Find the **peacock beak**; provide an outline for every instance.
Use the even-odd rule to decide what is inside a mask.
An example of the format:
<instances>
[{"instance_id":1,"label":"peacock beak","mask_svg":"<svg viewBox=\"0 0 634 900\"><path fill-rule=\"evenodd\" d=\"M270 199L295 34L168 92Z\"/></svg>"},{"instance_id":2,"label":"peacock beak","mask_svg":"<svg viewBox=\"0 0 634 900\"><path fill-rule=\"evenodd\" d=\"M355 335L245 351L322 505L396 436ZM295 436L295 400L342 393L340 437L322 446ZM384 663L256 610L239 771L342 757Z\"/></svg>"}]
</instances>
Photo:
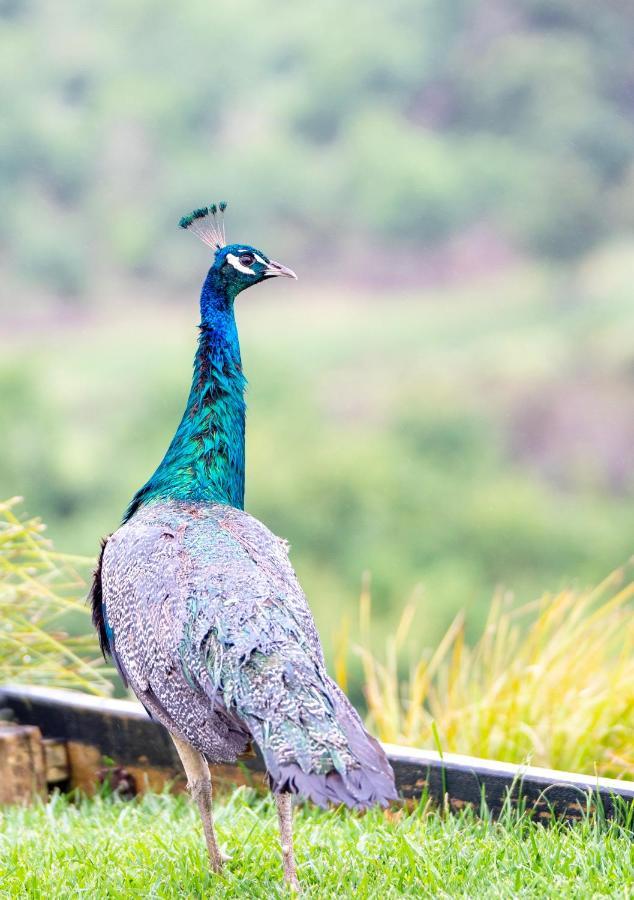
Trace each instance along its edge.
<instances>
[{"instance_id":1,"label":"peacock beak","mask_svg":"<svg viewBox=\"0 0 634 900\"><path fill-rule=\"evenodd\" d=\"M264 276L267 277L285 276L297 280L297 275L292 269L288 268L273 260L269 260L265 269Z\"/></svg>"}]
</instances>

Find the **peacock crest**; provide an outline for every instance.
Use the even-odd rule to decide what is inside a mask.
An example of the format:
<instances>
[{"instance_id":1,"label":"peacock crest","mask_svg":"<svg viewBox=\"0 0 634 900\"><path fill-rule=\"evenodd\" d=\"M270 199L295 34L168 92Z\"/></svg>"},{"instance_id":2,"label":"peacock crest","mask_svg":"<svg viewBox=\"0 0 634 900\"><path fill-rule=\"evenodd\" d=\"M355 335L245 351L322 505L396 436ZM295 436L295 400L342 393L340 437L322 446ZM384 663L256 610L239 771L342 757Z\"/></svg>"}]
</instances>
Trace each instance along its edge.
<instances>
[{"instance_id":1,"label":"peacock crest","mask_svg":"<svg viewBox=\"0 0 634 900\"><path fill-rule=\"evenodd\" d=\"M226 246L226 240L224 214L228 204L222 200L218 205L214 203L207 207L196 209L188 215L181 218L179 223L180 227L190 231L204 243L215 250Z\"/></svg>"}]
</instances>

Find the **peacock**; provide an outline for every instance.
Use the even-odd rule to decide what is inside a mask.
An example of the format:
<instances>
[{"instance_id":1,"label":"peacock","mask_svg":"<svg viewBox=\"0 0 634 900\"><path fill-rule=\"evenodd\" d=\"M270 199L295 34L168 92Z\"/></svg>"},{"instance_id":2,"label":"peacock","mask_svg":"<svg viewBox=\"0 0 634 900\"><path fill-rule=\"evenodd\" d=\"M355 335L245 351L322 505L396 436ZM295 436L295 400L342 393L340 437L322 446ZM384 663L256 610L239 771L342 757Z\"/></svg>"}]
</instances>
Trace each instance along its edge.
<instances>
[{"instance_id":1,"label":"peacock","mask_svg":"<svg viewBox=\"0 0 634 900\"><path fill-rule=\"evenodd\" d=\"M366 731L356 710L327 672L321 644L308 603L289 560L289 545L244 510L245 454L245 385L234 308L235 297L247 288L275 277L297 278L294 272L250 245L225 242L224 203L195 210L179 222L211 248L213 259L201 290L199 337L190 392L182 419L159 467L129 503L120 527L103 542L91 592L93 621L105 656L110 654L124 683L132 689L149 714L169 731L186 773L189 792L199 807L212 870L220 873L225 859L215 836L212 813L212 784L208 763L233 763L255 742L264 761L277 807L285 881L298 889L292 838L292 795L300 795L322 806L341 803L360 811L374 805L385 806L396 797L394 775L381 745Z\"/></svg>"}]
</instances>

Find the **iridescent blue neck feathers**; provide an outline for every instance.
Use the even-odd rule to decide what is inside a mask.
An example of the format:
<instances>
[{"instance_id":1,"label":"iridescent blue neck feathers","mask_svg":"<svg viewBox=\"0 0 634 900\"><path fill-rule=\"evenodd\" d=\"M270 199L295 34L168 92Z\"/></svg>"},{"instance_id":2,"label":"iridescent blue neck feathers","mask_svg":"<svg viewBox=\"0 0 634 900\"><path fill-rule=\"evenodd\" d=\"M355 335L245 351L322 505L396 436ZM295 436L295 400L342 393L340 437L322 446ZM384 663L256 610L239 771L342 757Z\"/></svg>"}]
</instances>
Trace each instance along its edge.
<instances>
[{"instance_id":1,"label":"iridescent blue neck feathers","mask_svg":"<svg viewBox=\"0 0 634 900\"><path fill-rule=\"evenodd\" d=\"M173 500L197 503L220 503L244 509L245 418L244 390L246 383L242 371L239 343L233 308L237 295L249 287L275 277L297 278L292 270L270 259L261 251L246 244L226 244L223 215L226 203L198 209L180 220L181 227L194 233L214 251L214 259L203 286L200 299L201 319L199 344L195 359L192 384L184 415L164 458L148 482L136 493L125 514L125 522L144 504L159 500Z\"/></svg>"},{"instance_id":2,"label":"iridescent blue neck feathers","mask_svg":"<svg viewBox=\"0 0 634 900\"><path fill-rule=\"evenodd\" d=\"M136 494L126 512L125 520L129 519L142 503L168 499L202 503L221 503L242 509L244 504L245 420L244 392L246 381L242 372L239 342L233 308L235 294L223 272L211 267L201 293L201 319L199 343L195 358L192 384L184 415L164 458L151 478Z\"/></svg>"}]
</instances>

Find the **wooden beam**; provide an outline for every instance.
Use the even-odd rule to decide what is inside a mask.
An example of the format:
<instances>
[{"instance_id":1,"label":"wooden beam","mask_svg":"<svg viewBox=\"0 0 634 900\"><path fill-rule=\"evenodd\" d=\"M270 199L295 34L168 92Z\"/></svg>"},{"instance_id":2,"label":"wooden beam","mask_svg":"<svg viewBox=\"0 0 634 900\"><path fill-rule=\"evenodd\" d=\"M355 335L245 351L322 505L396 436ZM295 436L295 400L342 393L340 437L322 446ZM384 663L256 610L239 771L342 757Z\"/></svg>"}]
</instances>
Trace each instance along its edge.
<instances>
[{"instance_id":1,"label":"wooden beam","mask_svg":"<svg viewBox=\"0 0 634 900\"><path fill-rule=\"evenodd\" d=\"M468 804L478 810L484 805L495 816L499 815L509 802L514 806L523 805L532 811L535 817L545 822L555 817L577 820L600 803L607 818L612 818L623 803L634 803L634 782L596 777L525 765L518 765L456 754L440 754L434 751L383 744L395 773L399 793L405 798L418 798L425 789L439 803L448 803L451 809L458 810Z\"/></svg>"},{"instance_id":2,"label":"wooden beam","mask_svg":"<svg viewBox=\"0 0 634 900\"><path fill-rule=\"evenodd\" d=\"M498 815L508 803L525 805L539 820L547 822L554 816L575 820L600 803L606 816L613 817L620 802L634 802L634 782L588 776L528 766L520 766L453 754L440 755L433 751L384 745L394 770L398 789L404 800L416 800L425 792L438 803L456 811L469 804L479 811L484 803L491 813ZM72 782L88 789L103 758L107 757L134 773L137 781L149 772L149 786L157 787L173 778L181 778L182 772L176 752L166 730L150 719L140 705L134 702L99 698L75 692L34 687L8 686L0 690L0 704L10 708L20 723L38 726L44 736L67 742ZM243 783L252 779L259 783L265 767L257 754L235 767L218 767L218 772L226 782ZM78 777L82 753L85 771Z\"/></svg>"},{"instance_id":3,"label":"wooden beam","mask_svg":"<svg viewBox=\"0 0 634 900\"><path fill-rule=\"evenodd\" d=\"M39 728L33 725L3 724L0 728L0 804L28 804L37 796L44 796L46 791L46 768L41 734Z\"/></svg>"}]
</instances>

